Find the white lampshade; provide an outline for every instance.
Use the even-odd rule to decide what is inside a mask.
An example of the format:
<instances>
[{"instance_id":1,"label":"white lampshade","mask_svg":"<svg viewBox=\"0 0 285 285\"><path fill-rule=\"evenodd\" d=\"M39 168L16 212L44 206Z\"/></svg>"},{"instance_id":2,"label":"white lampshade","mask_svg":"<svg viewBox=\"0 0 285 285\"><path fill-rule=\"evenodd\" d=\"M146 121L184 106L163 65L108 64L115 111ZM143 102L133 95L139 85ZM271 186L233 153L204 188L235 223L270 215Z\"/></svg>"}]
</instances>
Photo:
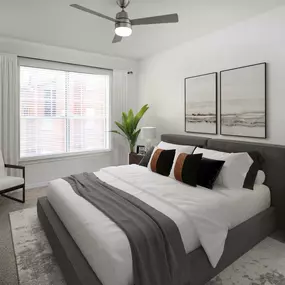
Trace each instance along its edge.
<instances>
[{"instance_id":1,"label":"white lampshade","mask_svg":"<svg viewBox=\"0 0 285 285\"><path fill-rule=\"evenodd\" d=\"M146 140L151 140L156 138L156 127L143 127L141 130L142 138Z\"/></svg>"}]
</instances>

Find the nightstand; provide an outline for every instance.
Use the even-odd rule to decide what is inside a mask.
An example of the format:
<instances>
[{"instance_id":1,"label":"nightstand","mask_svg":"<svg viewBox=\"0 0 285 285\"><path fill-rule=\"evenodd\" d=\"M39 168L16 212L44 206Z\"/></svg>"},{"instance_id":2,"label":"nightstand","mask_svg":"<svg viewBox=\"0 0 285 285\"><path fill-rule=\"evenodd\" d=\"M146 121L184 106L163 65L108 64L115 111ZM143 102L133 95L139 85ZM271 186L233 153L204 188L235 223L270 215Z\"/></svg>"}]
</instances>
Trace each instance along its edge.
<instances>
[{"instance_id":1,"label":"nightstand","mask_svg":"<svg viewBox=\"0 0 285 285\"><path fill-rule=\"evenodd\" d=\"M132 153L129 154L129 164L139 164L143 157L144 157L143 155L132 152Z\"/></svg>"}]
</instances>

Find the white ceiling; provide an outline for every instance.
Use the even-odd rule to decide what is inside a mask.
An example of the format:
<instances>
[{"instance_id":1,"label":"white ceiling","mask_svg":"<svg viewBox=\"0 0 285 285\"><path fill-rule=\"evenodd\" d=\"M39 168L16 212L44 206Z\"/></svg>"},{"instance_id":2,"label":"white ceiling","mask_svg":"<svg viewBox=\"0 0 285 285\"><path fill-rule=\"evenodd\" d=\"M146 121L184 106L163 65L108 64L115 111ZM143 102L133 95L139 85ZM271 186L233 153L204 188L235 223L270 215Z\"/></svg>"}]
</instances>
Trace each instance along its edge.
<instances>
[{"instance_id":1,"label":"white ceiling","mask_svg":"<svg viewBox=\"0 0 285 285\"><path fill-rule=\"evenodd\" d=\"M116 0L0 0L0 35L8 37L31 41L40 43L117 56L140 59L182 43L199 37L279 6L284 4L284 0L161 0L131 0L131 5L127 8L130 18L146 17L171 13L179 13L179 23L147 26L138 26L133 28L133 33L131 37L124 39L122 43L115 44L111 43L114 33L114 24L104 19L70 8L69 4L76 3L105 14L114 17L119 8L116 4Z\"/></svg>"}]
</instances>

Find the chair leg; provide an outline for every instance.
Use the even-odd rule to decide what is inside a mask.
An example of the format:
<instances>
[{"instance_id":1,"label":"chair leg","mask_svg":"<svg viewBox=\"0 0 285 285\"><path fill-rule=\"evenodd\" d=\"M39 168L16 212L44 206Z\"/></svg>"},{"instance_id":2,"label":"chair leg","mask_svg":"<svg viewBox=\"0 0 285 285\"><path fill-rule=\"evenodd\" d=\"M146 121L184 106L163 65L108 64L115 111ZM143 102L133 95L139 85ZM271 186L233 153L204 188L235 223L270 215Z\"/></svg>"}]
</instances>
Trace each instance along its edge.
<instances>
[{"instance_id":1,"label":"chair leg","mask_svg":"<svg viewBox=\"0 0 285 285\"><path fill-rule=\"evenodd\" d=\"M25 183L22 190L23 191L22 194L22 203L25 203Z\"/></svg>"},{"instance_id":2,"label":"chair leg","mask_svg":"<svg viewBox=\"0 0 285 285\"><path fill-rule=\"evenodd\" d=\"M9 199L22 203L25 203L25 184L24 187L22 189L22 200L20 199L15 198L10 196L6 194L1 194L1 196L2 196Z\"/></svg>"}]
</instances>

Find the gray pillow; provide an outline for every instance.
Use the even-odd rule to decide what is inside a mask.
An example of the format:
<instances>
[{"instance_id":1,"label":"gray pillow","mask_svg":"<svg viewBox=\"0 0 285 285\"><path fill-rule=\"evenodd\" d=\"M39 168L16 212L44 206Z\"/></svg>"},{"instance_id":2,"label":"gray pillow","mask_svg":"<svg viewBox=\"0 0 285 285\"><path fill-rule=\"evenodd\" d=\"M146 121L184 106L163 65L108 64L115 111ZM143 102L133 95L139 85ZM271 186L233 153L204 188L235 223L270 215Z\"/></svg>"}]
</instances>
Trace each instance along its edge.
<instances>
[{"instance_id":1,"label":"gray pillow","mask_svg":"<svg viewBox=\"0 0 285 285\"><path fill-rule=\"evenodd\" d=\"M250 151L252 152L248 152L249 156L252 158L253 162L245 178L243 187L249 189L253 190L258 171L261 170L263 170L263 167L264 159L260 153L256 151Z\"/></svg>"},{"instance_id":2,"label":"gray pillow","mask_svg":"<svg viewBox=\"0 0 285 285\"><path fill-rule=\"evenodd\" d=\"M139 165L142 166L147 167L153 151L154 149L154 147L151 147L146 153L142 160L140 161Z\"/></svg>"}]
</instances>

